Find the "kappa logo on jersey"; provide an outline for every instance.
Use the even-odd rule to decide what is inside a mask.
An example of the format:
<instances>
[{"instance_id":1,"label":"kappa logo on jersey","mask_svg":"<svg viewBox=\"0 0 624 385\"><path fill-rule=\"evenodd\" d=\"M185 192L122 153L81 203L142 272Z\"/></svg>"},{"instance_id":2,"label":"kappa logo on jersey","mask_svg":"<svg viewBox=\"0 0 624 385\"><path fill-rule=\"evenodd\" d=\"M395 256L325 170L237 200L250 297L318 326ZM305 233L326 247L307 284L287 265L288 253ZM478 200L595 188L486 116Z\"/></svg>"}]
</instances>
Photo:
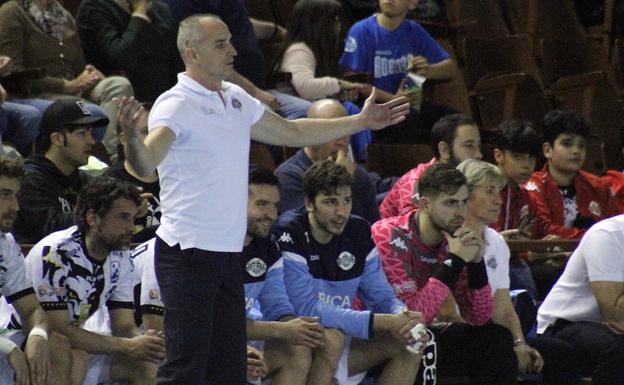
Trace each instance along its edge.
<instances>
[{"instance_id":1,"label":"kappa logo on jersey","mask_svg":"<svg viewBox=\"0 0 624 385\"><path fill-rule=\"evenodd\" d=\"M238 110L242 111L242 104L238 99L233 97L231 103L233 108Z\"/></svg>"},{"instance_id":2,"label":"kappa logo on jersey","mask_svg":"<svg viewBox=\"0 0 624 385\"><path fill-rule=\"evenodd\" d=\"M355 264L355 260L356 260L354 255L346 251L344 251L338 256L337 261L338 266L342 269L346 271L351 269Z\"/></svg>"},{"instance_id":3,"label":"kappa logo on jersey","mask_svg":"<svg viewBox=\"0 0 624 385\"><path fill-rule=\"evenodd\" d=\"M70 203L69 201L62 197L58 197L58 200L61 205L61 209L63 213L70 213L72 212L72 208Z\"/></svg>"},{"instance_id":4,"label":"kappa logo on jersey","mask_svg":"<svg viewBox=\"0 0 624 385\"><path fill-rule=\"evenodd\" d=\"M407 245L405 241L405 240L398 236L394 237L390 243L390 245L394 247L392 248L398 249L402 251L407 251Z\"/></svg>"},{"instance_id":5,"label":"kappa logo on jersey","mask_svg":"<svg viewBox=\"0 0 624 385\"><path fill-rule=\"evenodd\" d=\"M601 209L599 203L595 201L591 201L588 207L589 211L595 216L600 216L601 214Z\"/></svg>"},{"instance_id":6,"label":"kappa logo on jersey","mask_svg":"<svg viewBox=\"0 0 624 385\"><path fill-rule=\"evenodd\" d=\"M0 266L0 288L3 288L5 284L6 280L7 269L4 266Z\"/></svg>"},{"instance_id":7,"label":"kappa logo on jersey","mask_svg":"<svg viewBox=\"0 0 624 385\"><path fill-rule=\"evenodd\" d=\"M267 269L267 266L265 262L259 258L253 258L247 262L246 266L246 270L248 274L255 278L259 277L266 273Z\"/></svg>"},{"instance_id":8,"label":"kappa logo on jersey","mask_svg":"<svg viewBox=\"0 0 624 385\"><path fill-rule=\"evenodd\" d=\"M487 261L486 263L490 268L495 270L497 267L497 262L495 257L493 256L491 256Z\"/></svg>"},{"instance_id":9,"label":"kappa logo on jersey","mask_svg":"<svg viewBox=\"0 0 624 385\"><path fill-rule=\"evenodd\" d=\"M345 49L344 47L345 52L352 53L356 51L357 49L357 42L355 38L353 37L348 37L348 38L345 44Z\"/></svg>"},{"instance_id":10,"label":"kappa logo on jersey","mask_svg":"<svg viewBox=\"0 0 624 385\"><path fill-rule=\"evenodd\" d=\"M285 243L290 243L294 244L293 240L291 236L288 232L284 232L277 241Z\"/></svg>"},{"instance_id":11,"label":"kappa logo on jersey","mask_svg":"<svg viewBox=\"0 0 624 385\"><path fill-rule=\"evenodd\" d=\"M319 300L327 304L343 308L351 308L351 302L349 296L331 295L319 292Z\"/></svg>"}]
</instances>

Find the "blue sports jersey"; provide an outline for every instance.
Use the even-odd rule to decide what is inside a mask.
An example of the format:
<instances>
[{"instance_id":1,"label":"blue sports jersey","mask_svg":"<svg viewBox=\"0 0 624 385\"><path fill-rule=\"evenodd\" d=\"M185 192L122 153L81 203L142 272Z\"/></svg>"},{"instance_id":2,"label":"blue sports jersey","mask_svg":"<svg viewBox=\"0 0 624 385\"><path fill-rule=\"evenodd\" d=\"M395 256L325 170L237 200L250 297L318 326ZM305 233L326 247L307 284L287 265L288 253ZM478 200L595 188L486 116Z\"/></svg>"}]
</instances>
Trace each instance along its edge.
<instances>
[{"instance_id":1,"label":"blue sports jersey","mask_svg":"<svg viewBox=\"0 0 624 385\"><path fill-rule=\"evenodd\" d=\"M244 283L245 298L247 318L251 320L264 320L273 321L278 320L283 316L296 314L286 292L283 277L283 262L277 245L273 239L254 238L242 251L241 260L241 267Z\"/></svg>"},{"instance_id":2,"label":"blue sports jersey","mask_svg":"<svg viewBox=\"0 0 624 385\"><path fill-rule=\"evenodd\" d=\"M393 31L388 30L379 25L375 14L354 24L351 28L345 40L345 48L339 64L356 72L369 74L373 76L373 84L380 89L393 94L397 92L400 82L405 76L410 60L416 56L424 56L431 65L450 58L449 54L415 21L406 19L398 28Z\"/></svg>"},{"instance_id":3,"label":"blue sports jersey","mask_svg":"<svg viewBox=\"0 0 624 385\"><path fill-rule=\"evenodd\" d=\"M369 339L372 335L373 313L369 310L360 311L351 309L356 294L359 295L366 308L379 313L396 313L401 311L404 305L396 296L381 268L371 237L369 223L362 218L351 215L342 234L334 237L328 244L320 244L313 239L305 209L301 208L287 211L278 218L274 225L274 231L284 259L284 279L289 297L299 316L319 316L322 326L341 329L345 334L362 339Z\"/></svg>"}]
</instances>

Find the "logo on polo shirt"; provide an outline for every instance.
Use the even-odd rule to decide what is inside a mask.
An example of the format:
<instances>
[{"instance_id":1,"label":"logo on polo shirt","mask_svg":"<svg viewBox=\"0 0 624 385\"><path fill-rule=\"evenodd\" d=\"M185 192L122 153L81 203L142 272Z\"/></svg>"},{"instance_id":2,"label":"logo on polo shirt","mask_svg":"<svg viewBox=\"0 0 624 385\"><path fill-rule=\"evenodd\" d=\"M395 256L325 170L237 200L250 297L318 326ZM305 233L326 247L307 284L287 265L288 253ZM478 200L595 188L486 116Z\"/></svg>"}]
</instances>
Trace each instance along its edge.
<instances>
[{"instance_id":1,"label":"logo on polo shirt","mask_svg":"<svg viewBox=\"0 0 624 385\"><path fill-rule=\"evenodd\" d=\"M248 274L255 278L262 276L267 271L267 267L266 263L259 258L252 258L246 265L246 270Z\"/></svg>"},{"instance_id":2,"label":"logo on polo shirt","mask_svg":"<svg viewBox=\"0 0 624 385\"><path fill-rule=\"evenodd\" d=\"M354 266L355 262L355 256L352 254L346 251L344 251L338 256L337 263L340 268L346 271L351 269Z\"/></svg>"},{"instance_id":3,"label":"logo on polo shirt","mask_svg":"<svg viewBox=\"0 0 624 385\"><path fill-rule=\"evenodd\" d=\"M487 260L486 264L492 269L495 270L497 267L497 262L495 257L493 256L492 256Z\"/></svg>"},{"instance_id":4,"label":"logo on polo shirt","mask_svg":"<svg viewBox=\"0 0 624 385\"><path fill-rule=\"evenodd\" d=\"M231 104L234 109L241 110L242 112L242 103L236 98L232 98Z\"/></svg>"}]
</instances>

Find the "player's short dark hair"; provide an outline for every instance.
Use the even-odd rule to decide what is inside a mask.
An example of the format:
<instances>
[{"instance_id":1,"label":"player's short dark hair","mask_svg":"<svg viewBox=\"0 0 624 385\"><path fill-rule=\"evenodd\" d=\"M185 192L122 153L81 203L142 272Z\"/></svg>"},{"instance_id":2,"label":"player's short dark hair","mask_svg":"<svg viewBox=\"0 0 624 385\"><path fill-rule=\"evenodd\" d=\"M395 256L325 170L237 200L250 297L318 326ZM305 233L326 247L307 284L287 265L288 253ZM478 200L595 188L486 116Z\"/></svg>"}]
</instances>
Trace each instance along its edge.
<instances>
[{"instance_id":1,"label":"player's short dark hair","mask_svg":"<svg viewBox=\"0 0 624 385\"><path fill-rule=\"evenodd\" d=\"M418 181L418 192L420 196L435 197L441 193L444 193L448 195L454 195L463 186L467 186L467 182L465 176L458 170L450 164L436 163L427 169L421 176Z\"/></svg>"},{"instance_id":2,"label":"player's short dark hair","mask_svg":"<svg viewBox=\"0 0 624 385\"><path fill-rule=\"evenodd\" d=\"M99 217L104 217L112 207L114 202L121 198L127 199L133 202L140 207L142 200L138 188L130 183L114 178L106 176L98 176L90 180L80 191L78 195L77 202L74 212L74 220L80 230L85 234L89 229L86 219L88 210L93 210Z\"/></svg>"},{"instance_id":3,"label":"player's short dark hair","mask_svg":"<svg viewBox=\"0 0 624 385\"><path fill-rule=\"evenodd\" d=\"M328 195L334 194L339 187L346 186L352 187L353 179L344 166L338 164L331 160L324 160L315 163L304 173L303 180L303 185L304 195L310 200L314 200L316 196L320 193Z\"/></svg>"},{"instance_id":4,"label":"player's short dark hair","mask_svg":"<svg viewBox=\"0 0 624 385\"><path fill-rule=\"evenodd\" d=\"M501 123L497 128L495 140L495 148L503 151L507 151L519 154L529 154L537 158L543 155L541 150L543 141L542 136L529 121L523 120L508 120Z\"/></svg>"},{"instance_id":5,"label":"player's short dark hair","mask_svg":"<svg viewBox=\"0 0 624 385\"><path fill-rule=\"evenodd\" d=\"M590 136L590 126L587 120L579 114L570 110L552 110L545 115L544 121L545 125L544 138L544 142L546 142L553 146L556 139L562 134L567 134L578 135L586 139Z\"/></svg>"},{"instance_id":6,"label":"player's short dark hair","mask_svg":"<svg viewBox=\"0 0 624 385\"><path fill-rule=\"evenodd\" d=\"M468 117L462 114L450 114L442 117L433 125L430 138L435 157L439 159L440 155L438 148L438 143L443 141L452 147L452 145L457 133L457 128L462 125L476 126L475 121Z\"/></svg>"},{"instance_id":7,"label":"player's short dark hair","mask_svg":"<svg viewBox=\"0 0 624 385\"><path fill-rule=\"evenodd\" d=\"M254 185L265 184L273 186L280 187L279 181L275 174L270 170L264 167L254 163L251 163L249 167L249 176L248 185Z\"/></svg>"},{"instance_id":8,"label":"player's short dark hair","mask_svg":"<svg viewBox=\"0 0 624 385\"><path fill-rule=\"evenodd\" d=\"M25 175L25 169L23 161L20 159L11 159L0 156L0 177L6 177L12 179L17 179L21 181Z\"/></svg>"}]
</instances>

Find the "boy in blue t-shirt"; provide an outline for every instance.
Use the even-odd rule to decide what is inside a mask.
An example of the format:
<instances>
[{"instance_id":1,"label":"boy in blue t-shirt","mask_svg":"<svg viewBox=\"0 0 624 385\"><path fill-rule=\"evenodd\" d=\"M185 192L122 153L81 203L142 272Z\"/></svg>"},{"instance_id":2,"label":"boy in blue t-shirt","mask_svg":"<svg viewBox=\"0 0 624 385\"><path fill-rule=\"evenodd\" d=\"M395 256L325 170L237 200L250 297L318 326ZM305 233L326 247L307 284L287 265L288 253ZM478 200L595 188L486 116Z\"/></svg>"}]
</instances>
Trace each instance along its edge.
<instances>
[{"instance_id":1,"label":"boy in blue t-shirt","mask_svg":"<svg viewBox=\"0 0 624 385\"><path fill-rule=\"evenodd\" d=\"M449 54L415 21L406 19L407 12L416 6L418 0L379 0L380 12L354 24L346 37L344 52L338 64L346 68L346 74L366 74L372 77L374 86L380 90L378 100L387 101L397 96L417 97L413 91L405 88L404 80L408 70L427 79L449 79L455 74L456 67ZM442 116L451 112L448 108L423 104L419 113L413 109L406 121L396 127L412 127L417 124L420 129L429 131L434 122ZM374 133L379 141L390 142L405 142L411 139L423 139L422 135L416 135L414 130L387 129Z\"/></svg>"}]
</instances>

